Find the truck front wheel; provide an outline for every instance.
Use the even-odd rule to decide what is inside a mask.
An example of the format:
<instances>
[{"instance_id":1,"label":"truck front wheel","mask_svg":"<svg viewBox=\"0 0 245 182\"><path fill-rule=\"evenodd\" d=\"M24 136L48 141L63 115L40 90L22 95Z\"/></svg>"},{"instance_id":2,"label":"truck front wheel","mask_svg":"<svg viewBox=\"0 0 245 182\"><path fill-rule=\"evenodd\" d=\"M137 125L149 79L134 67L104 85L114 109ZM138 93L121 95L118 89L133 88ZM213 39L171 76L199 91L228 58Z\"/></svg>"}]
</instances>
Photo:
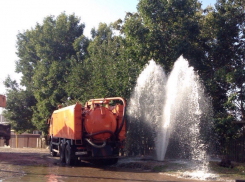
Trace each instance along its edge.
<instances>
[{"instance_id":1,"label":"truck front wheel","mask_svg":"<svg viewBox=\"0 0 245 182\"><path fill-rule=\"evenodd\" d=\"M50 146L49 147L51 156L55 157L57 154L58 153L53 151L53 147L52 140L50 142Z\"/></svg>"}]
</instances>

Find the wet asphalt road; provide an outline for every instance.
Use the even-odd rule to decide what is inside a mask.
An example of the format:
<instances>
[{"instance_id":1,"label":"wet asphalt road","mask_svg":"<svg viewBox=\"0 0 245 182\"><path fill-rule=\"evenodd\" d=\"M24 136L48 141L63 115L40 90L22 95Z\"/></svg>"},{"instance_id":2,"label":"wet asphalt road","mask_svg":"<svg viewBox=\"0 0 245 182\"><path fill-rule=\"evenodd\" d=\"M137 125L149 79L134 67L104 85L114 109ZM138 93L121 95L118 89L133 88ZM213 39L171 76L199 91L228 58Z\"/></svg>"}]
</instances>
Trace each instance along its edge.
<instances>
[{"instance_id":1,"label":"wet asphalt road","mask_svg":"<svg viewBox=\"0 0 245 182\"><path fill-rule=\"evenodd\" d=\"M10 178L2 181L9 181L28 182L26 181L35 182L43 181L52 182L73 182L78 181L89 182L93 181L104 182L118 182L125 181L138 182L142 182L153 181L151 182L166 181L174 182L181 181L201 181L199 180L183 179L161 173L158 173L146 171L142 171L134 169L128 170L130 169L125 169L114 167L107 167L95 166L87 163L83 163L79 166L69 167L64 165L50 166L37 166L33 167L29 166L23 166L19 175L19 177ZM58 165L59 161L57 157L57 163Z\"/></svg>"},{"instance_id":2,"label":"wet asphalt road","mask_svg":"<svg viewBox=\"0 0 245 182\"><path fill-rule=\"evenodd\" d=\"M106 182L119 182L123 181L142 182L153 181L151 182L166 181L172 182L183 181L200 181L202 180L196 180L180 178L164 173L153 172L141 169L119 167L119 165L108 167L102 166L98 166L88 163L84 162L78 166L70 167L65 165L61 165L59 161L59 157L51 157L49 154L47 149L35 149L25 148L21 149L7 148L0 148L0 181L11 182L40 182L44 181L51 182L73 182L78 181L89 182L93 181ZM120 159L118 163L125 163L125 159ZM148 165L151 161L145 161Z\"/></svg>"}]
</instances>

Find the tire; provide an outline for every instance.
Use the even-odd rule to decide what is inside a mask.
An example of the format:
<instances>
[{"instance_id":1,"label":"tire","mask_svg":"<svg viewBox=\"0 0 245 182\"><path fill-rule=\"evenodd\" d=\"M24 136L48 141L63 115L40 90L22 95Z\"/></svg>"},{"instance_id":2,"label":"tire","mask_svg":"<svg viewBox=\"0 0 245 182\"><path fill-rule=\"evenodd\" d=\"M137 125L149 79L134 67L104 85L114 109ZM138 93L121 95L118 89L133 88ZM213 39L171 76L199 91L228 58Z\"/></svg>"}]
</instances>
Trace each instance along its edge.
<instances>
[{"instance_id":1,"label":"tire","mask_svg":"<svg viewBox=\"0 0 245 182\"><path fill-rule=\"evenodd\" d=\"M53 149L52 141L50 141L49 150L50 148L50 155L53 157L57 156L57 152L54 152Z\"/></svg>"},{"instance_id":2,"label":"tire","mask_svg":"<svg viewBox=\"0 0 245 182\"><path fill-rule=\"evenodd\" d=\"M66 164L70 166L70 165L74 165L75 163L75 158L73 154L72 148L69 143L69 141L66 145L65 150L65 160Z\"/></svg>"},{"instance_id":3,"label":"tire","mask_svg":"<svg viewBox=\"0 0 245 182\"><path fill-rule=\"evenodd\" d=\"M61 163L64 163L65 161L65 145L63 141L62 141L59 146L60 160Z\"/></svg>"}]
</instances>

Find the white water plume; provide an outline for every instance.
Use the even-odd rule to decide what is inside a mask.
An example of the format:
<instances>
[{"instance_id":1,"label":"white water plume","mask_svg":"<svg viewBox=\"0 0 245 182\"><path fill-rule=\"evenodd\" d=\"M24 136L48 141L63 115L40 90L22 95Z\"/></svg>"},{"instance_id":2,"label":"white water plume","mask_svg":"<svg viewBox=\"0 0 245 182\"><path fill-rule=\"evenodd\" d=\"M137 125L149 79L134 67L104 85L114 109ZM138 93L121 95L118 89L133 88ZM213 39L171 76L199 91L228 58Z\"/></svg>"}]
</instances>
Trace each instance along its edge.
<instances>
[{"instance_id":1,"label":"white water plume","mask_svg":"<svg viewBox=\"0 0 245 182\"><path fill-rule=\"evenodd\" d=\"M147 64L145 68L139 76L137 80L137 84L133 93L131 96L128 111L129 116L135 120L135 122L141 122L148 123L149 129L156 133L155 137L155 147L157 156L157 160L163 161L166 153L171 157L187 158L196 162L198 170L207 171L207 156L206 151L207 145L204 140L205 136L205 130L209 128L208 119L208 115L210 112L209 100L205 97L203 87L199 80L199 78L192 67L189 66L188 61L181 56L175 63L172 71L167 80L163 69L152 60Z\"/></svg>"},{"instance_id":2,"label":"white water plume","mask_svg":"<svg viewBox=\"0 0 245 182\"><path fill-rule=\"evenodd\" d=\"M128 108L128 115L129 115L137 121L147 122L153 124L150 126L154 127L160 123L162 119L161 111L162 109L162 103L164 100L164 96L163 98L162 94L164 91L166 81L166 77L164 72L161 66L157 65L152 59L146 66L144 70L142 71L137 80L137 83L132 95L130 101ZM158 104L161 103L160 105Z\"/></svg>"},{"instance_id":3,"label":"white water plume","mask_svg":"<svg viewBox=\"0 0 245 182\"><path fill-rule=\"evenodd\" d=\"M138 133L142 139L145 136L141 136L147 133L141 130L146 127L147 129L152 136L147 136L152 139L155 138L155 133L156 129L160 127L162 120L162 111L164 99L164 95L163 94L165 90L166 78L165 74L161 66L157 65L152 59L145 67L144 69L138 77L136 85L132 94L130 100L127 110L127 114L132 122L130 124L131 129L128 134L132 140L135 135L129 133ZM139 150L139 143L135 143L133 147L138 148L134 150ZM144 127L142 125L147 125Z\"/></svg>"},{"instance_id":4,"label":"white water plume","mask_svg":"<svg viewBox=\"0 0 245 182\"><path fill-rule=\"evenodd\" d=\"M162 153L162 155L158 156L158 160L163 160L167 149L170 135L174 133L173 137L178 138L178 145L179 149L182 149L184 154L190 155L192 156L188 157L194 160L199 160L200 156L196 154L205 152L200 150L200 146L203 146L203 143L201 143L199 135L200 135L200 119L202 112L199 103L199 99L203 98L204 94L200 83L197 76L194 71L192 67L189 66L188 61L181 56L175 63L172 71L168 79L166 87L166 102L163 111L163 122L161 133L165 136L162 141L160 145L156 146L158 151L159 150L164 152L156 152L158 153ZM188 148L184 147L188 146ZM185 151L187 150L191 152Z\"/></svg>"}]
</instances>

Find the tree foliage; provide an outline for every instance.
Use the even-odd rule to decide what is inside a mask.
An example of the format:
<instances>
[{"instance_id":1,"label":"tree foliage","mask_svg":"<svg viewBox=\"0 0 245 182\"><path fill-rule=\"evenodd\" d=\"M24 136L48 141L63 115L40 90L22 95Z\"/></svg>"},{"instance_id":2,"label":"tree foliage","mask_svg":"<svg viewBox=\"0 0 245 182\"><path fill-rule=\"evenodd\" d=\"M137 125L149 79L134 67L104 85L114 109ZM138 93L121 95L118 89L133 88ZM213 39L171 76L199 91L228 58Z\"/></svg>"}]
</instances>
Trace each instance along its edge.
<instances>
[{"instance_id":1,"label":"tree foliage","mask_svg":"<svg viewBox=\"0 0 245 182\"><path fill-rule=\"evenodd\" d=\"M138 62L127 57L127 53L125 49L125 41L122 36L114 36L113 30L114 32L113 24L108 25L104 24L100 24L97 30L94 30L94 37L90 44L88 48L89 56L90 67L91 71L91 90L93 90L92 97L102 97L117 96L121 96L127 99L130 95L130 90L135 81L137 77L135 73L136 68L133 66Z\"/></svg>"},{"instance_id":2,"label":"tree foliage","mask_svg":"<svg viewBox=\"0 0 245 182\"><path fill-rule=\"evenodd\" d=\"M7 104L5 109L3 113L3 115L7 120L11 122L12 126L12 129L16 130L19 134L20 133L27 131L31 131L36 128L34 127L32 122L31 121L33 112L32 110L32 106L36 104L36 101L32 94L27 90L22 90L16 82L16 81L11 80L8 76L4 82L4 84L7 89Z\"/></svg>"},{"instance_id":3,"label":"tree foliage","mask_svg":"<svg viewBox=\"0 0 245 182\"><path fill-rule=\"evenodd\" d=\"M220 139L227 142L236 136L237 127L234 122L240 121L244 122L244 105L245 101L244 96L245 79L244 49L244 45L245 41L244 36L244 1L230 0L226 1L222 0L218 0L215 6L216 10L208 13L207 23L212 26L211 33L214 36L209 39L209 49L207 58L212 70L210 76L208 77L209 85L209 92L212 93L215 112L216 124L216 131Z\"/></svg>"},{"instance_id":4,"label":"tree foliage","mask_svg":"<svg viewBox=\"0 0 245 182\"><path fill-rule=\"evenodd\" d=\"M18 52L17 53L19 59L16 66L17 71L22 73L21 84L25 86L26 90L30 91L37 101L37 102L33 107L33 114L32 121L38 129L45 130L45 123L43 122L60 103L65 102L68 96L66 90L66 84L68 81L73 62L80 62L85 58L87 41L83 35L84 24L80 24L80 20L74 15L67 16L64 12L55 19L53 16L46 17L44 20L42 25L37 24L34 29L25 31L24 33L19 33L17 37L18 38L17 45Z\"/></svg>"}]
</instances>

